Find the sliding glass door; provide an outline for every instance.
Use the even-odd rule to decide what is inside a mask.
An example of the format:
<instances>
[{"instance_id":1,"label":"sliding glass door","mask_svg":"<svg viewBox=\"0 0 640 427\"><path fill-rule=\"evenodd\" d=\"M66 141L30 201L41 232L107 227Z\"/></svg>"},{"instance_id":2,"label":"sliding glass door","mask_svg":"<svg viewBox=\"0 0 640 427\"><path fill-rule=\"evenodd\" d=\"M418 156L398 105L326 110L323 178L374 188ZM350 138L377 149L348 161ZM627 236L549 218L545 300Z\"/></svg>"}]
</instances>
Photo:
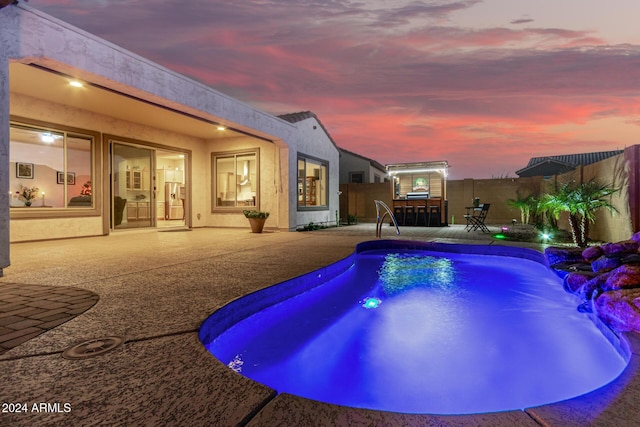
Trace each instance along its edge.
<instances>
[{"instance_id":1,"label":"sliding glass door","mask_svg":"<svg viewBox=\"0 0 640 427\"><path fill-rule=\"evenodd\" d=\"M155 204L153 189L154 172L154 151L146 148L111 141L112 210L111 225L115 229L141 228L154 226Z\"/></svg>"}]
</instances>

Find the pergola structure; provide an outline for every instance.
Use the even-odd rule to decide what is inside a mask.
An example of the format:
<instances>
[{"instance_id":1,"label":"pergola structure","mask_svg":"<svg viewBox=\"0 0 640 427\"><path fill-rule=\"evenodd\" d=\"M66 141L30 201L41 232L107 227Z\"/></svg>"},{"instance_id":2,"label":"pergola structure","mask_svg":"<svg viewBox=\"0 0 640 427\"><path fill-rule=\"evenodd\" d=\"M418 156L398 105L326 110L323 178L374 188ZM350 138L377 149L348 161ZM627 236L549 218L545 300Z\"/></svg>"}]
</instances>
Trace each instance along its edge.
<instances>
[{"instance_id":1,"label":"pergola structure","mask_svg":"<svg viewBox=\"0 0 640 427\"><path fill-rule=\"evenodd\" d=\"M447 226L448 208L446 189L446 181L449 166L447 161L435 161L433 162L407 163L385 165L390 178L391 188L391 196L393 203L394 215L404 225Z\"/></svg>"},{"instance_id":2,"label":"pergola structure","mask_svg":"<svg viewBox=\"0 0 640 427\"><path fill-rule=\"evenodd\" d=\"M439 197L446 200L446 181L449 166L447 161L434 161L432 162L408 163L392 164L386 165L386 169L390 177L392 199L406 198L407 194L419 192L428 192L430 198Z\"/></svg>"}]
</instances>

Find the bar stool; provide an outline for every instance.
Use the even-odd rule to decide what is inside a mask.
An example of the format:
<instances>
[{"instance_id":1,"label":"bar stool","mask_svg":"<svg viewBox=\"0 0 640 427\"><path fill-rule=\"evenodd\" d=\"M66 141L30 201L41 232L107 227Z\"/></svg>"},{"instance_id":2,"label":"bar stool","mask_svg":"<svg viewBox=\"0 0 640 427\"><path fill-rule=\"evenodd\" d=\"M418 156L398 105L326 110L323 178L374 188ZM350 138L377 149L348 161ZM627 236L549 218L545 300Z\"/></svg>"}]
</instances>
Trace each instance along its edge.
<instances>
[{"instance_id":1,"label":"bar stool","mask_svg":"<svg viewBox=\"0 0 640 427\"><path fill-rule=\"evenodd\" d=\"M435 225L439 227L440 225L441 227L440 212L440 206L435 205L431 205L430 207L429 205L428 221L427 226L431 226L431 219L435 214Z\"/></svg>"},{"instance_id":2,"label":"bar stool","mask_svg":"<svg viewBox=\"0 0 640 427\"><path fill-rule=\"evenodd\" d=\"M393 213L398 224L399 225L404 225L405 218L405 214L404 207L402 206L394 206L394 211Z\"/></svg>"},{"instance_id":3,"label":"bar stool","mask_svg":"<svg viewBox=\"0 0 640 427\"><path fill-rule=\"evenodd\" d=\"M405 225L408 225L409 218L407 217L410 215L414 226L416 225L416 221L417 219L415 213L416 215L415 207L413 206L406 206L405 208L404 217L404 221Z\"/></svg>"},{"instance_id":4,"label":"bar stool","mask_svg":"<svg viewBox=\"0 0 640 427\"><path fill-rule=\"evenodd\" d=\"M427 217L427 207L425 206L418 206L417 208L417 212L416 225L419 225L421 217L423 220L423 225L426 226L428 222Z\"/></svg>"}]
</instances>

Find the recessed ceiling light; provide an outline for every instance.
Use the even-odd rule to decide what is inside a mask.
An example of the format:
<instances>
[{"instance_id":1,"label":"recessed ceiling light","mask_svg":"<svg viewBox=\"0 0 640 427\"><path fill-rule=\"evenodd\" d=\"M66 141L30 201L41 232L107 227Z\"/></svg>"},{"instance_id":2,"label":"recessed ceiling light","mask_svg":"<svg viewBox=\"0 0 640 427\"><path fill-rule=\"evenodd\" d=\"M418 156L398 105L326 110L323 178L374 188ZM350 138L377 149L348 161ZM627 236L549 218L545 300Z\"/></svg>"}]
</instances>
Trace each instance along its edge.
<instances>
[{"instance_id":1,"label":"recessed ceiling light","mask_svg":"<svg viewBox=\"0 0 640 427\"><path fill-rule=\"evenodd\" d=\"M73 80L74 81L70 81L69 83L71 86L80 88L84 86L81 82Z\"/></svg>"},{"instance_id":2,"label":"recessed ceiling light","mask_svg":"<svg viewBox=\"0 0 640 427\"><path fill-rule=\"evenodd\" d=\"M45 133L41 134L41 141L45 143L52 143L55 141L55 137L50 133Z\"/></svg>"},{"instance_id":3,"label":"recessed ceiling light","mask_svg":"<svg viewBox=\"0 0 640 427\"><path fill-rule=\"evenodd\" d=\"M222 125L218 125L217 129L220 131L222 131L226 130L226 127Z\"/></svg>"}]
</instances>

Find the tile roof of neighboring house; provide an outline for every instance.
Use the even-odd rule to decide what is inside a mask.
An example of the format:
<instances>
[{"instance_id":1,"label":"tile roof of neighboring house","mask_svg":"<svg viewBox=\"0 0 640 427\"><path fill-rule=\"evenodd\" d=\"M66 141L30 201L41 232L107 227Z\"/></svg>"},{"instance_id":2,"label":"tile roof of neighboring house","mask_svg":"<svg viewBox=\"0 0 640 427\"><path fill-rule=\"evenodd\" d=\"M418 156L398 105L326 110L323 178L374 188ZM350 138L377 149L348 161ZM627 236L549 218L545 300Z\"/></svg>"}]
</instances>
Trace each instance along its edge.
<instances>
[{"instance_id":1,"label":"tile roof of neighboring house","mask_svg":"<svg viewBox=\"0 0 640 427\"><path fill-rule=\"evenodd\" d=\"M575 154L538 157L534 157L530 159L527 166L515 172L518 175L522 177L537 176L546 176L564 173L572 170L581 165L588 165L608 158L620 154L625 150L615 150L609 151Z\"/></svg>"},{"instance_id":2,"label":"tile roof of neighboring house","mask_svg":"<svg viewBox=\"0 0 640 427\"><path fill-rule=\"evenodd\" d=\"M339 147L339 151L347 153L361 158L365 160L370 162L371 166L372 166L386 173L386 169L385 166L378 162L374 160L356 153Z\"/></svg>"},{"instance_id":3,"label":"tile roof of neighboring house","mask_svg":"<svg viewBox=\"0 0 640 427\"><path fill-rule=\"evenodd\" d=\"M340 149L339 148L325 127L316 114L310 111L305 111L301 112L292 113L284 114L276 116L282 119L291 123L296 123L310 118L314 118L318 122L320 126L336 148Z\"/></svg>"}]
</instances>

